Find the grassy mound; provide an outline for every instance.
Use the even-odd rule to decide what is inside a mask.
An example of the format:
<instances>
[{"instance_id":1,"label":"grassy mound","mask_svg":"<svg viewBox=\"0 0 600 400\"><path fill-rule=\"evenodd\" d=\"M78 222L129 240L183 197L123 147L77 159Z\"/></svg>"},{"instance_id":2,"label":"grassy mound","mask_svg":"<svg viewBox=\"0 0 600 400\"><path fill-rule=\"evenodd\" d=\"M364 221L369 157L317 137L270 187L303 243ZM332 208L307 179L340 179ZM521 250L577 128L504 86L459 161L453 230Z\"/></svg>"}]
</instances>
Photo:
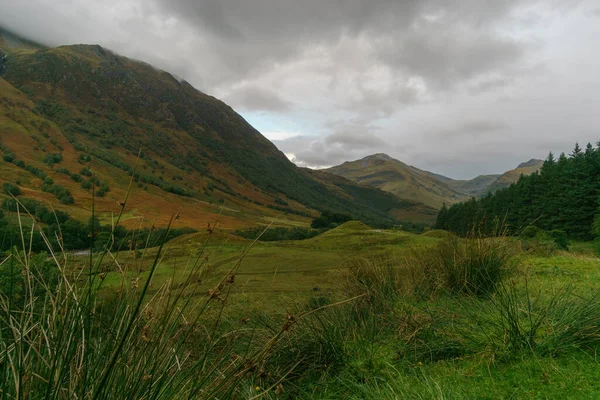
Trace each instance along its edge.
<instances>
[{"instance_id":1,"label":"grassy mound","mask_svg":"<svg viewBox=\"0 0 600 400\"><path fill-rule=\"evenodd\" d=\"M455 235L447 231L439 229L435 229L425 232L420 235L425 237L440 238L447 238Z\"/></svg>"}]
</instances>

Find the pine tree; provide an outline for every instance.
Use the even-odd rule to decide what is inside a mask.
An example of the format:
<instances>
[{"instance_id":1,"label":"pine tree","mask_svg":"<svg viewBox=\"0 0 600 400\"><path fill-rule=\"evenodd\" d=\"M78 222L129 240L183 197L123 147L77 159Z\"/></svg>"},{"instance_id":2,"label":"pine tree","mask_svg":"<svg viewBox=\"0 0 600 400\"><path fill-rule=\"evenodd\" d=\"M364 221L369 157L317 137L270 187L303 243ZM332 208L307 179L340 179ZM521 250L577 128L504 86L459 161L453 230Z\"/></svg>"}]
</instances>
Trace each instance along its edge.
<instances>
[{"instance_id":1,"label":"pine tree","mask_svg":"<svg viewBox=\"0 0 600 400\"><path fill-rule=\"evenodd\" d=\"M549 153L540 171L529 176L523 176L515 183L509 187L480 199L457 204L440 212L438 222L457 234L466 235L475 225L482 226L494 220L505 220L510 233L517 233L526 226L533 224L545 230L561 230L576 238L589 240L592 236L592 220L600 221L600 210L598 206L600 202L600 141L597 149L588 143L584 152L577 143L568 157L562 152L556 161L553 154Z\"/></svg>"}]
</instances>

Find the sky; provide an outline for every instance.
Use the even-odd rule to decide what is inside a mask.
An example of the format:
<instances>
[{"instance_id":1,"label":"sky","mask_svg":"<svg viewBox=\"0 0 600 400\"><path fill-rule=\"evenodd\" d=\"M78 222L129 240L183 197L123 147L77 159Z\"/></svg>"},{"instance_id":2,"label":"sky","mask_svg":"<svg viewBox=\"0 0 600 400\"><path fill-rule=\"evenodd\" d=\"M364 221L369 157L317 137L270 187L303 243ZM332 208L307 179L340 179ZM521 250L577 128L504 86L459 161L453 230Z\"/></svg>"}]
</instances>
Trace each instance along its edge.
<instances>
[{"instance_id":1,"label":"sky","mask_svg":"<svg viewBox=\"0 0 600 400\"><path fill-rule=\"evenodd\" d=\"M321 168L383 152L408 164L458 179L472 178L480 174L500 173L532 158L545 158L549 151L570 153L576 141L583 145L600 141L600 4L595 0L139 0L0 0L0 26L19 34L51 46L80 43L99 44L128 57L139 59L161 68L228 103L299 166Z\"/></svg>"}]
</instances>

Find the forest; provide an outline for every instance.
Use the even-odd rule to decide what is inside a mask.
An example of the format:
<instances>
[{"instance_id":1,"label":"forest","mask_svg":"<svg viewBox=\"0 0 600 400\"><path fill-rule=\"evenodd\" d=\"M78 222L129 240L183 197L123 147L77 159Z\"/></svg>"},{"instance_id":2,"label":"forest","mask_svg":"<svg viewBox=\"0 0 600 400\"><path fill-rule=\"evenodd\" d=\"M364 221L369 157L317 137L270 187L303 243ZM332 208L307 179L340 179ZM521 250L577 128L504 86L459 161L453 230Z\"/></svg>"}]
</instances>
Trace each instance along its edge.
<instances>
[{"instance_id":1,"label":"forest","mask_svg":"<svg viewBox=\"0 0 600 400\"><path fill-rule=\"evenodd\" d=\"M595 147L588 143L584 150L577 144L569 155L561 153L557 160L551 152L546 159L540 171L528 176L521 176L519 180L511 186L479 199L473 198L469 201L442 208L437 218L436 227L440 229L446 229L462 236L467 236L475 230L490 233L500 225L505 232L512 235L519 234L530 225L546 231L564 231L571 239L588 240L600 235L600 215L598 210L600 189L600 141Z\"/></svg>"}]
</instances>

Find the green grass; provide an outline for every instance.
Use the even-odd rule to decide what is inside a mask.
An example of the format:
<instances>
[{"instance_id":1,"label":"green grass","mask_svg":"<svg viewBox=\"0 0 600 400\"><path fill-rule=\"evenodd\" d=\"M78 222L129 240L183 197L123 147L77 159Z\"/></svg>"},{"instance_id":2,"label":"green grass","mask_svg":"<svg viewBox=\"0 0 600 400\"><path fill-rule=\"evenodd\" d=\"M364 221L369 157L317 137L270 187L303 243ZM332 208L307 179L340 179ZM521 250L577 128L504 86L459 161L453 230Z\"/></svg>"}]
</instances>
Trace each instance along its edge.
<instances>
[{"instance_id":1,"label":"green grass","mask_svg":"<svg viewBox=\"0 0 600 400\"><path fill-rule=\"evenodd\" d=\"M179 398L190 394L172 382L184 382L199 389L198 398L248 398L359 399L568 398L583 399L600 397L600 366L595 354L600 345L600 271L598 260L580 244L576 251L544 256L528 254L508 255L517 265L491 292L478 296L450 291L429 292L425 297L414 274L445 241L456 240L437 231L435 235L418 235L392 230L376 230L352 221L309 240L281 242L253 242L218 231L181 236L158 248L145 249L138 253L125 251L94 255L101 287L93 286L99 310L115 334L95 344L88 360L100 366L87 369L89 389L74 376L70 382L82 395L117 393L154 398L160 394ZM87 257L70 255L66 260L69 280L82 296L88 291ZM77 320L49 318L56 324L45 329L70 329L74 337L65 354L75 355L83 339ZM160 390L153 392L145 380L154 361L162 365L157 383ZM167 372L177 361L171 354L186 358L189 371L175 373L175 381L167 379ZM27 351L32 371L44 377L47 373L38 358L51 356L40 349L41 357ZM505 239L493 239L479 250L491 255L507 244ZM30 307L31 346L42 336ZM76 303L65 301L68 311L83 316L87 315ZM169 340L180 328L190 336L184 342ZM473 267L491 260L468 251L461 256L480 260ZM129 371L122 368L123 361L138 360ZM101 368L116 359L114 373ZM66 291L64 287L46 299L57 299ZM107 387L101 391L97 388L105 374ZM109 332L100 326L93 333L104 336ZM129 334L122 321L134 321ZM136 317L135 306L140 303L142 312ZM203 368L192 361L206 359ZM43 384L28 386L35 393ZM199 384L192 376L207 378ZM91 336L92 344L102 336ZM184 305L182 313L172 311ZM59 383L50 392L57 394Z\"/></svg>"}]
</instances>

